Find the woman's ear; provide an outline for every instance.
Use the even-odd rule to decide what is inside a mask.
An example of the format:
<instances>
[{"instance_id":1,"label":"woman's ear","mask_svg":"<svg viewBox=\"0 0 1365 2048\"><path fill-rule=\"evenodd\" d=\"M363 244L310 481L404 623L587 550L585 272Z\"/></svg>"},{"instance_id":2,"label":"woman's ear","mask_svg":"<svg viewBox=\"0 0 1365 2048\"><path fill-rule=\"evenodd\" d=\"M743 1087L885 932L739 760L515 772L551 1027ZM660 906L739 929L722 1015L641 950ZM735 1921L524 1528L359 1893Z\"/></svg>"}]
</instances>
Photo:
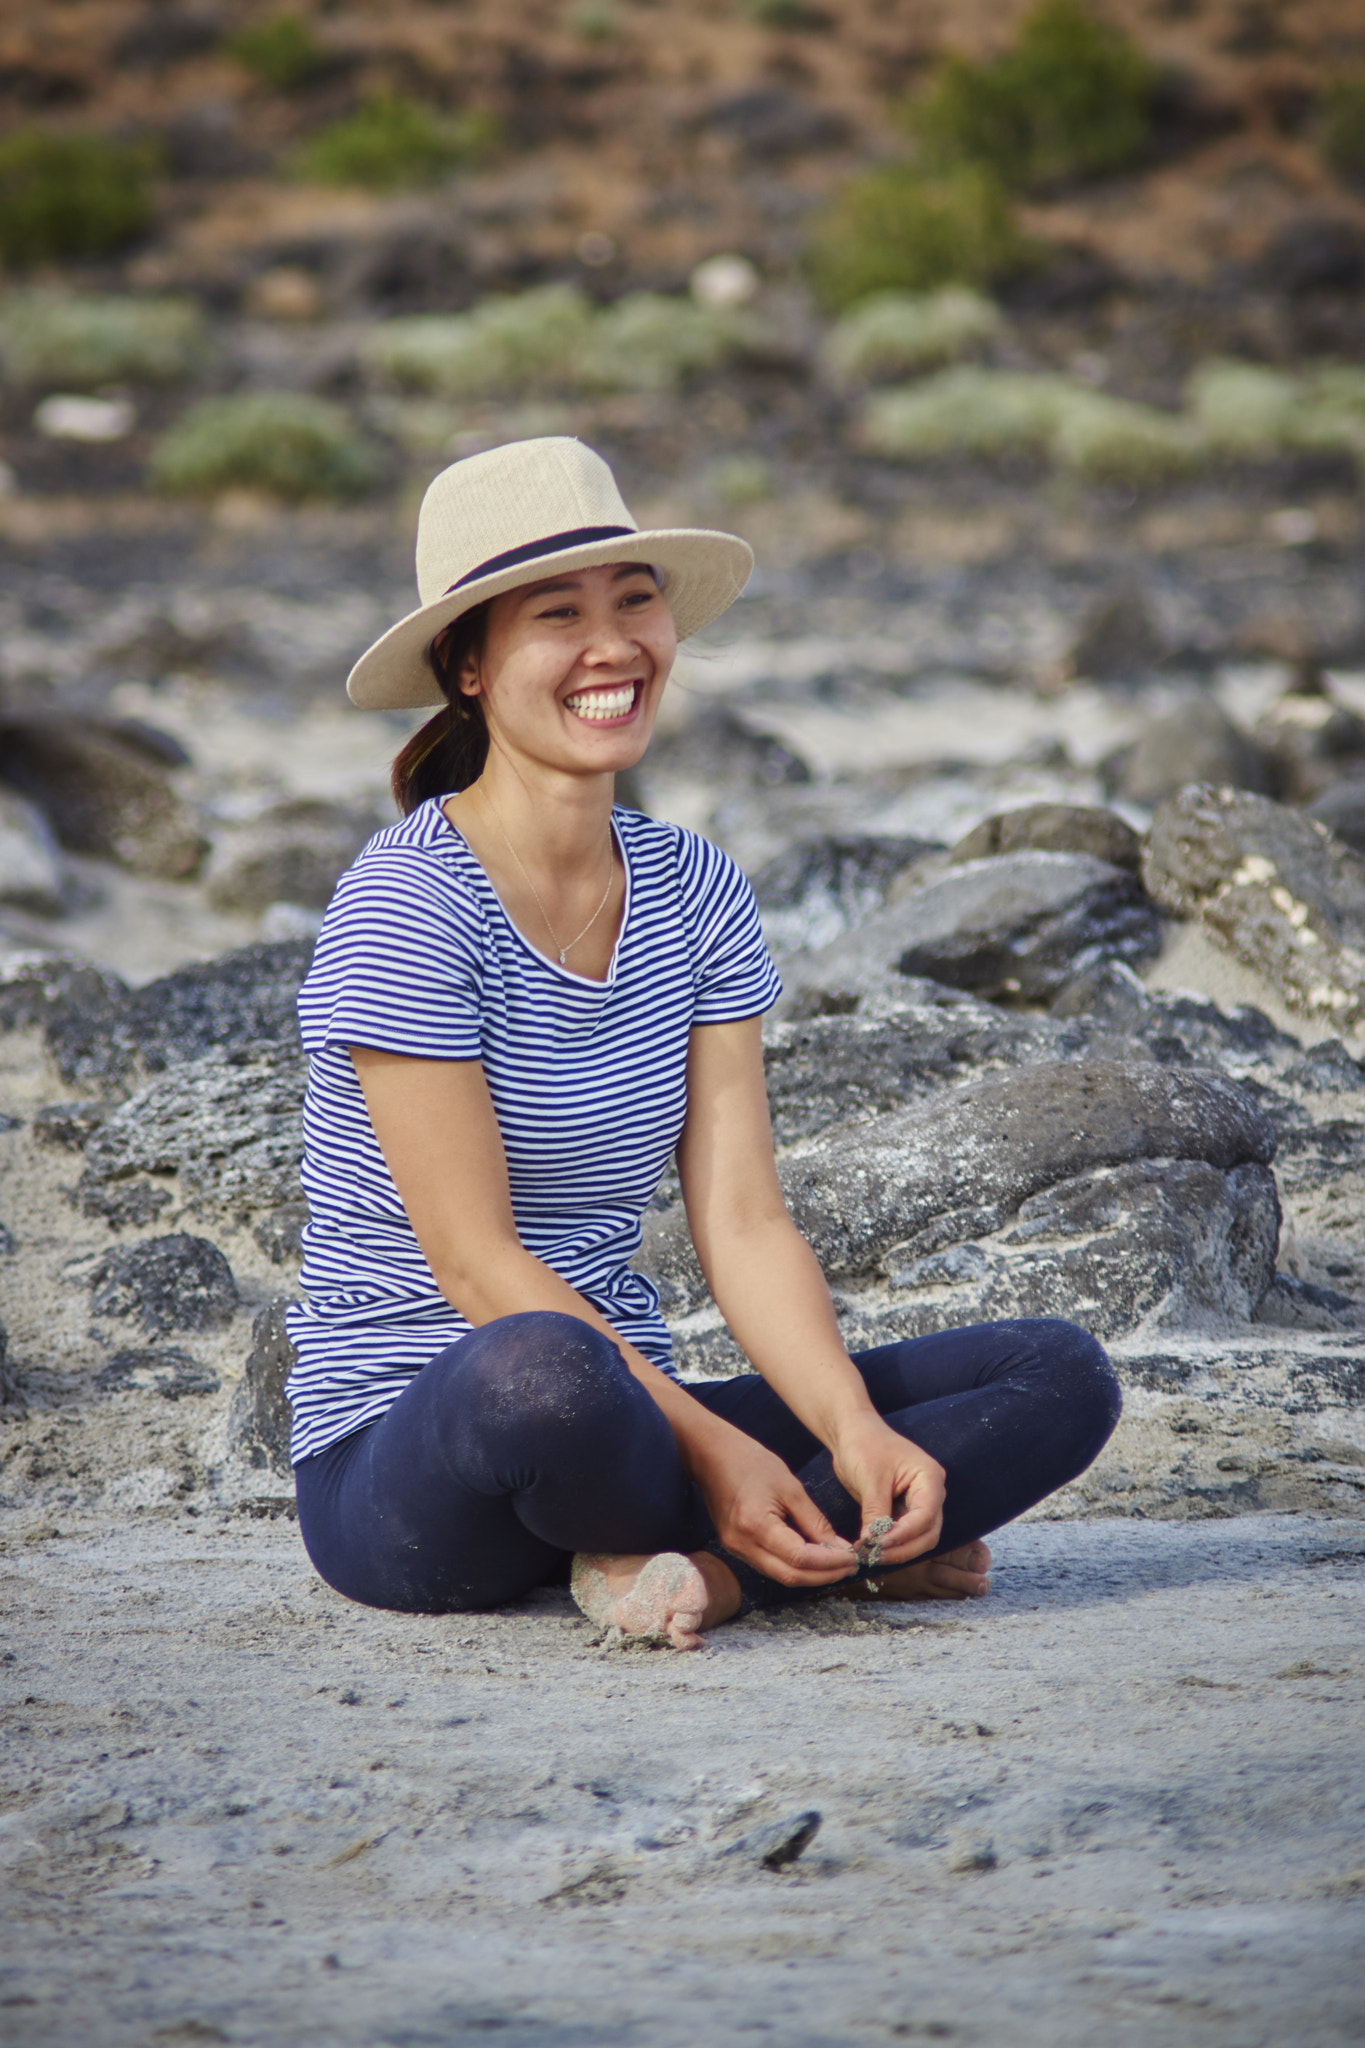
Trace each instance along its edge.
<instances>
[{"instance_id":1,"label":"woman's ear","mask_svg":"<svg viewBox=\"0 0 1365 2048\"><path fill-rule=\"evenodd\" d=\"M462 659L455 680L456 686L462 695L469 697L482 695L481 668L479 654L475 649L468 649Z\"/></svg>"}]
</instances>

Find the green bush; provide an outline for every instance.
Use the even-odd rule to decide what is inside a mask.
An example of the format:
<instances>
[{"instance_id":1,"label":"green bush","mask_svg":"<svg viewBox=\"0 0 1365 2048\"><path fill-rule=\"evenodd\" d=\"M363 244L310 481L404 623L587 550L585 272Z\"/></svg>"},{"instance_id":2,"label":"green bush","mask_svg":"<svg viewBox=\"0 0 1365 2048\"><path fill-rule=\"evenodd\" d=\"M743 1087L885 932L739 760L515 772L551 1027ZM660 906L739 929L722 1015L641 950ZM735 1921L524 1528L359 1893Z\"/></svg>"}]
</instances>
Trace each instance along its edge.
<instances>
[{"instance_id":1,"label":"green bush","mask_svg":"<svg viewBox=\"0 0 1365 2048\"><path fill-rule=\"evenodd\" d=\"M617 8L608 0L581 0L581 4L572 9L569 19L569 24L574 34L581 40L588 43L604 43L616 39L621 33L621 20Z\"/></svg>"},{"instance_id":2,"label":"green bush","mask_svg":"<svg viewBox=\"0 0 1365 2048\"><path fill-rule=\"evenodd\" d=\"M741 11L747 18L761 26L781 30L799 30L813 25L818 18L817 12L808 5L806 0L743 0Z\"/></svg>"},{"instance_id":3,"label":"green bush","mask_svg":"<svg viewBox=\"0 0 1365 2048\"><path fill-rule=\"evenodd\" d=\"M466 315L415 315L379 323L362 347L362 360L385 380L402 389L439 394L451 398L530 394L561 389L573 381L593 331L593 307L585 295L572 286L548 286L513 297L487 299Z\"/></svg>"},{"instance_id":4,"label":"green bush","mask_svg":"<svg viewBox=\"0 0 1365 2048\"><path fill-rule=\"evenodd\" d=\"M192 408L162 436L151 456L151 477L159 488L174 495L211 496L234 487L266 491L284 500L341 499L360 495L378 480L381 466L373 447L358 434L344 409L307 393L261 392L209 399Z\"/></svg>"},{"instance_id":5,"label":"green bush","mask_svg":"<svg viewBox=\"0 0 1365 2048\"><path fill-rule=\"evenodd\" d=\"M1294 424L1305 392L1301 379L1267 367L1216 358L1199 366L1191 375L1186 393L1190 412L1208 446L1222 455L1253 457L1273 455L1293 443Z\"/></svg>"},{"instance_id":6,"label":"green bush","mask_svg":"<svg viewBox=\"0 0 1365 2048\"><path fill-rule=\"evenodd\" d=\"M89 134L60 134L28 127L0 139L0 260L20 268L47 261L100 255L131 243L148 226L152 205L149 182L158 159L151 145L115 141Z\"/></svg>"},{"instance_id":7,"label":"green bush","mask_svg":"<svg viewBox=\"0 0 1365 2048\"><path fill-rule=\"evenodd\" d=\"M1365 69L1356 69L1344 73L1330 84L1324 98L1319 132L1323 158L1338 175L1351 180L1365 180Z\"/></svg>"},{"instance_id":8,"label":"green bush","mask_svg":"<svg viewBox=\"0 0 1365 2048\"><path fill-rule=\"evenodd\" d=\"M597 316L575 380L586 389L675 392L691 377L719 366L740 344L745 324L733 314L658 294L642 292L627 295Z\"/></svg>"},{"instance_id":9,"label":"green bush","mask_svg":"<svg viewBox=\"0 0 1365 2048\"><path fill-rule=\"evenodd\" d=\"M53 291L15 292L0 302L0 353L7 381L24 386L83 391L118 382L173 383L197 370L206 352L204 324L198 304L186 299L67 294Z\"/></svg>"},{"instance_id":10,"label":"green bush","mask_svg":"<svg viewBox=\"0 0 1365 2048\"><path fill-rule=\"evenodd\" d=\"M718 458L708 466L703 479L704 488L709 496L727 509L735 509L772 499L776 492L776 482L771 467L763 456L755 452L737 451Z\"/></svg>"},{"instance_id":11,"label":"green bush","mask_svg":"<svg viewBox=\"0 0 1365 2048\"><path fill-rule=\"evenodd\" d=\"M322 184L355 185L375 190L398 190L434 183L449 172L486 156L496 139L492 116L472 112L447 120L425 106L397 95L383 94L366 99L354 113L320 130L300 150L296 163L302 175Z\"/></svg>"},{"instance_id":12,"label":"green bush","mask_svg":"<svg viewBox=\"0 0 1365 2048\"><path fill-rule=\"evenodd\" d=\"M1135 161L1150 133L1154 70L1145 55L1126 35L1097 19L1079 0L1043 0L1024 21L1014 48L983 64L952 56L942 64L933 83L908 109L911 126L933 154L944 160L968 160L988 167L1010 185L1038 186L1118 171Z\"/></svg>"},{"instance_id":13,"label":"green bush","mask_svg":"<svg viewBox=\"0 0 1365 2048\"><path fill-rule=\"evenodd\" d=\"M362 359L382 380L399 388L457 399L533 396L553 392L673 391L689 376L718 365L740 341L743 325L736 315L696 306L688 300L636 293L599 312L576 286L546 286L509 298L490 298L464 315L419 315L380 323L362 346Z\"/></svg>"},{"instance_id":14,"label":"green bush","mask_svg":"<svg viewBox=\"0 0 1365 2048\"><path fill-rule=\"evenodd\" d=\"M966 366L942 372L911 387L878 393L867 401L862 422L864 442L877 453L912 460L955 455L973 457L1034 456L1096 479L1151 483L1187 469L1201 453L1198 434L1185 418L1108 396L1073 378L1057 374L985 370Z\"/></svg>"},{"instance_id":15,"label":"green bush","mask_svg":"<svg viewBox=\"0 0 1365 2048\"><path fill-rule=\"evenodd\" d=\"M234 58L262 82L284 93L293 90L317 75L326 63L326 54L305 21L293 14L284 14L248 26L229 38L225 47Z\"/></svg>"},{"instance_id":16,"label":"green bush","mask_svg":"<svg viewBox=\"0 0 1365 2048\"><path fill-rule=\"evenodd\" d=\"M825 338L821 353L826 366L839 380L880 382L950 362L973 345L996 336L1004 324L994 302L965 286L948 286L934 293L885 292L864 300L837 322Z\"/></svg>"},{"instance_id":17,"label":"green bush","mask_svg":"<svg viewBox=\"0 0 1365 2048\"><path fill-rule=\"evenodd\" d=\"M843 310L876 292L931 291L951 283L982 284L1024 267L1030 252L1015 227L1003 189L991 171L962 165L929 176L908 165L894 164L855 177L838 192L814 220L807 252L807 269L818 297L830 310Z\"/></svg>"}]
</instances>

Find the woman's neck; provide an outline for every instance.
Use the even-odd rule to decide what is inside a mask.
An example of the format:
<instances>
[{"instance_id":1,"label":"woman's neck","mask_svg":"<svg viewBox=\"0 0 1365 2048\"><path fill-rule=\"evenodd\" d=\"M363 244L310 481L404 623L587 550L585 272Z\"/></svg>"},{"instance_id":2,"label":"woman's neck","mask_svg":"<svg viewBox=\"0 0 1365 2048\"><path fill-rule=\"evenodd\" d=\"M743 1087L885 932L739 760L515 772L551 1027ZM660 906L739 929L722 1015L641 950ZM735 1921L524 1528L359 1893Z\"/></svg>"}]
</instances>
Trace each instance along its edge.
<instances>
[{"instance_id":1,"label":"woman's neck","mask_svg":"<svg viewBox=\"0 0 1365 2048\"><path fill-rule=\"evenodd\" d=\"M542 877L562 883L578 876L601 875L605 848L610 844L610 818L614 796L614 778L606 775L589 778L534 774L505 764L493 754L478 781L446 805L447 814L462 831L470 823L481 838L501 838L539 881Z\"/></svg>"}]
</instances>

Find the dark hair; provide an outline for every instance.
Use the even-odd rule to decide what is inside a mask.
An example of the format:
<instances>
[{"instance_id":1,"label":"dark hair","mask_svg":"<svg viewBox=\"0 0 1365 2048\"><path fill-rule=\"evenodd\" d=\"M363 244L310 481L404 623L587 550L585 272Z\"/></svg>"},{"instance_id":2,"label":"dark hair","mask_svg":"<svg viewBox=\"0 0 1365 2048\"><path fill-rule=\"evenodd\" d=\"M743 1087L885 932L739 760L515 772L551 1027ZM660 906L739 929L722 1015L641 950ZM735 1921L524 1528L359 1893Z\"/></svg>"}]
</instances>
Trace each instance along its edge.
<instances>
[{"instance_id":1,"label":"dark hair","mask_svg":"<svg viewBox=\"0 0 1365 2048\"><path fill-rule=\"evenodd\" d=\"M415 732L395 758L390 783L397 807L405 816L430 797L461 791L477 780L485 765L489 742L482 701L459 690L459 673L468 656L482 651L489 607L487 601L465 613L431 643L426 656L446 701L445 707Z\"/></svg>"}]
</instances>

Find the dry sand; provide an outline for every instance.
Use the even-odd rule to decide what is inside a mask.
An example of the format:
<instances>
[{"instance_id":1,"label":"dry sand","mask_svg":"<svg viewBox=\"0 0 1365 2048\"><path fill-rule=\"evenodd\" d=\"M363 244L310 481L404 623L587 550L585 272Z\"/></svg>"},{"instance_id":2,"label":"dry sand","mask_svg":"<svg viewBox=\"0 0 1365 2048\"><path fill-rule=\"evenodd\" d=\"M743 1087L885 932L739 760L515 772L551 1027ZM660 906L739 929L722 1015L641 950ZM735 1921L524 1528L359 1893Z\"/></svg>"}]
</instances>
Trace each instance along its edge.
<instances>
[{"instance_id":1,"label":"dry sand","mask_svg":"<svg viewBox=\"0 0 1365 2048\"><path fill-rule=\"evenodd\" d=\"M999 1538L996 1590L980 1604L896 1612L828 1600L796 1616L731 1624L697 1654L608 1650L559 1590L490 1616L396 1617L348 1606L312 1576L292 1522L206 1512L10 1524L3 1679L9 1743L0 1844L6 1902L0 2036L27 2044L328 2043L684 2044L769 2038L788 2047L897 2039L1144 2048L1301 2048L1359 2040L1365 1812L1360 1766L1361 1525L1275 1515L1196 1524L1023 1523ZM811 1808L824 1824L800 1861L769 1871L735 1842Z\"/></svg>"}]
</instances>

